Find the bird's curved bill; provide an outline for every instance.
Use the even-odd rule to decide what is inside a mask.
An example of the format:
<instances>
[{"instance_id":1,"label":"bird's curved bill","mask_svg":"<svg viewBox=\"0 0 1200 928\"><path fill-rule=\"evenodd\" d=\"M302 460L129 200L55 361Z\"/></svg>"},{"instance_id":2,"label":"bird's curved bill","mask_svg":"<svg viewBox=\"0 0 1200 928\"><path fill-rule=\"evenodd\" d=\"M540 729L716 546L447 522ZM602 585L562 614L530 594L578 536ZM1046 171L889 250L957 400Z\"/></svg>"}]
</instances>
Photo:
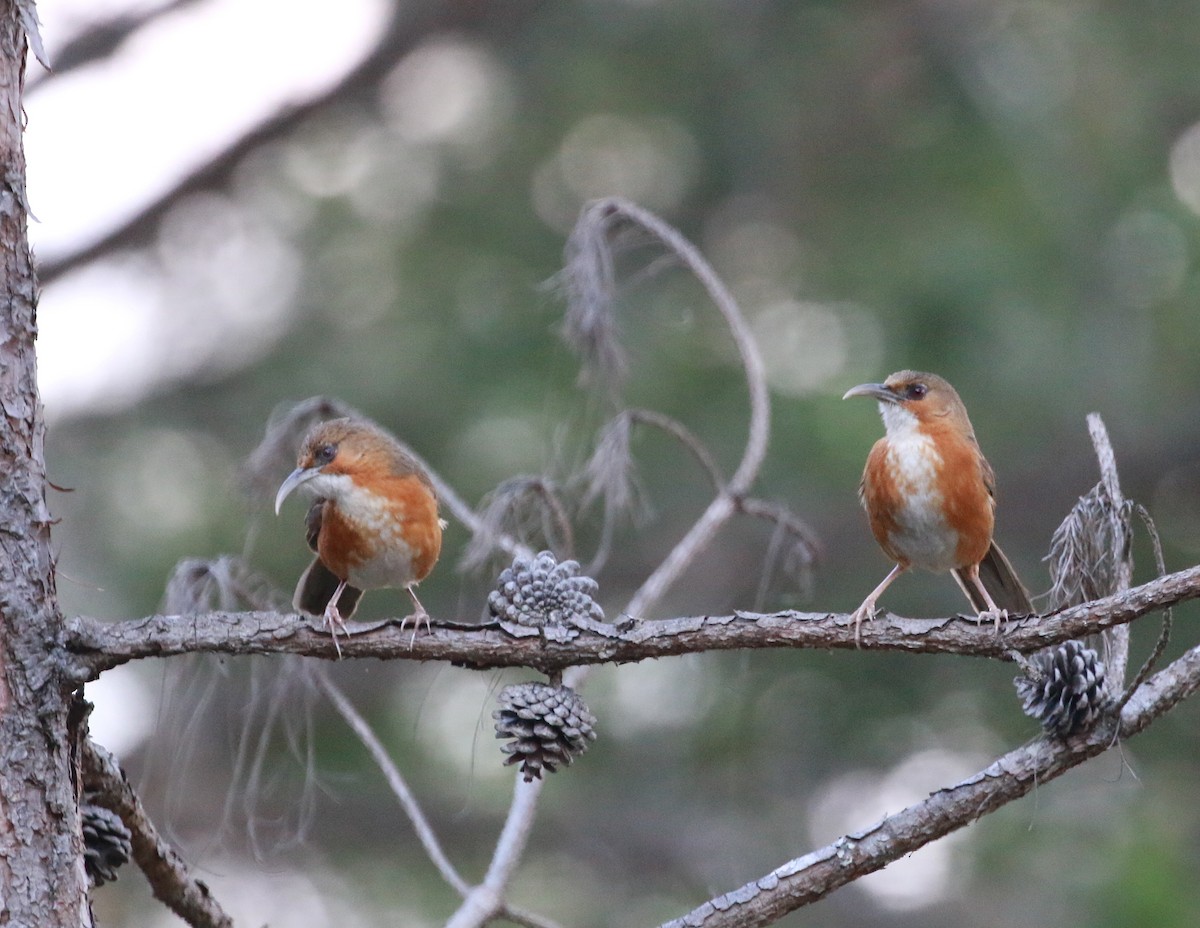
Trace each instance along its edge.
<instances>
[{"instance_id":1,"label":"bird's curved bill","mask_svg":"<svg viewBox=\"0 0 1200 928\"><path fill-rule=\"evenodd\" d=\"M843 399L859 396L870 397L882 402L897 402L899 398L882 383L865 383L853 387L843 395Z\"/></svg>"},{"instance_id":2,"label":"bird's curved bill","mask_svg":"<svg viewBox=\"0 0 1200 928\"><path fill-rule=\"evenodd\" d=\"M294 490L303 483L317 475L318 471L312 468L304 468L298 467L288 475L278 489L274 506L276 514L279 514L284 499Z\"/></svg>"}]
</instances>

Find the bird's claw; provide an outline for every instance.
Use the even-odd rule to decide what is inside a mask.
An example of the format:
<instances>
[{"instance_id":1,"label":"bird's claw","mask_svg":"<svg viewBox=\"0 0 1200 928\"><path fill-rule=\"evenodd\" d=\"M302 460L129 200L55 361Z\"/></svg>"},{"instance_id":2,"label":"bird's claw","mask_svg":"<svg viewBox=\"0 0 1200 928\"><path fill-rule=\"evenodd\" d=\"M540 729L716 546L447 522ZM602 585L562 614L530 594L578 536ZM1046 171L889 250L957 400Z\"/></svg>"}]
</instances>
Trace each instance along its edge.
<instances>
[{"instance_id":1,"label":"bird's claw","mask_svg":"<svg viewBox=\"0 0 1200 928\"><path fill-rule=\"evenodd\" d=\"M866 601L851 615L854 621L855 637L855 648L861 648L861 627L863 620L872 621L877 611L875 603L871 601Z\"/></svg>"},{"instance_id":2,"label":"bird's claw","mask_svg":"<svg viewBox=\"0 0 1200 928\"><path fill-rule=\"evenodd\" d=\"M415 644L415 639L423 623L429 633L432 629L430 617L424 609L420 609L401 620L400 627L401 634L411 623L413 627L412 635L410 641L410 651Z\"/></svg>"},{"instance_id":3,"label":"bird's claw","mask_svg":"<svg viewBox=\"0 0 1200 928\"><path fill-rule=\"evenodd\" d=\"M1006 609L990 609L978 613L978 620L982 625L990 620L994 623L995 636L999 637L1001 632L1002 623L1006 622L1010 616Z\"/></svg>"},{"instance_id":4,"label":"bird's claw","mask_svg":"<svg viewBox=\"0 0 1200 928\"><path fill-rule=\"evenodd\" d=\"M336 606L335 602L331 601L323 615L325 629L329 631L334 643L336 652L339 660L343 657L337 635L339 630L345 635L349 634L346 623Z\"/></svg>"}]
</instances>

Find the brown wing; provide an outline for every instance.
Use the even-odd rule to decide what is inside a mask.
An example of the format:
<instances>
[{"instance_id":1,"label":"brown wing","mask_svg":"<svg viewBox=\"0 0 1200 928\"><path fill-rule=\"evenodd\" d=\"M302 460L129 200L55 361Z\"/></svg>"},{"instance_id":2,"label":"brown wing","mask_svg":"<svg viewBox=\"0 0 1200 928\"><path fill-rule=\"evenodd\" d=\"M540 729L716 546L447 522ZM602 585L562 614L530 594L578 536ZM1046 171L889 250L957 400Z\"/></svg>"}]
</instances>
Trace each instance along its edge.
<instances>
[{"instance_id":1,"label":"brown wing","mask_svg":"<svg viewBox=\"0 0 1200 928\"><path fill-rule=\"evenodd\" d=\"M996 483L994 470L985 457L980 453L979 458L981 466L981 475L988 494L991 498L995 499L996 493Z\"/></svg>"},{"instance_id":2,"label":"brown wing","mask_svg":"<svg viewBox=\"0 0 1200 928\"><path fill-rule=\"evenodd\" d=\"M305 517L306 543L315 553L318 549L318 540L322 523L323 511L326 500L317 498L311 505Z\"/></svg>"},{"instance_id":3,"label":"brown wing","mask_svg":"<svg viewBox=\"0 0 1200 928\"><path fill-rule=\"evenodd\" d=\"M299 611L314 615L323 615L341 580L317 557L304 572L299 580L293 599L293 606ZM305 517L306 542L313 551L318 551L318 541L323 519L324 499L316 499L310 507ZM363 591L351 586L346 586L338 600L337 607L342 619L350 619L356 608Z\"/></svg>"},{"instance_id":4,"label":"brown wing","mask_svg":"<svg viewBox=\"0 0 1200 928\"><path fill-rule=\"evenodd\" d=\"M1015 570L1000 548L993 541L979 566L980 580L999 608L1015 615L1034 615L1035 611L1028 592L1016 574ZM996 483L994 470L988 461L980 453L981 475L989 496L995 499ZM978 612L982 612L988 608L978 593L955 571L956 578Z\"/></svg>"},{"instance_id":5,"label":"brown wing","mask_svg":"<svg viewBox=\"0 0 1200 928\"><path fill-rule=\"evenodd\" d=\"M1016 574L1014 569L1000 548L993 541L979 566L979 577L985 588L992 597L998 607L1014 615L1032 615L1036 614L1027 591ZM989 607L971 584L966 583L960 568L954 571L955 577L978 613Z\"/></svg>"}]
</instances>

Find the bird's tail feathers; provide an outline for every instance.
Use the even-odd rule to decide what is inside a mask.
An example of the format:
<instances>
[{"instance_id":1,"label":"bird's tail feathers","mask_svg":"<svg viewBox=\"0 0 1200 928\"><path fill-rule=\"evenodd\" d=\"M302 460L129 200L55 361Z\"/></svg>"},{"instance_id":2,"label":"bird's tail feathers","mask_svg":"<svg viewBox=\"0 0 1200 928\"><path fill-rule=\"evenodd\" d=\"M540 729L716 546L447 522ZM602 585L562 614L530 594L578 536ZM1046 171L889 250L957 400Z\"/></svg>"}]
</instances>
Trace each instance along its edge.
<instances>
[{"instance_id":1,"label":"bird's tail feathers","mask_svg":"<svg viewBox=\"0 0 1200 928\"><path fill-rule=\"evenodd\" d=\"M293 605L298 611L317 616L323 615L341 580L316 557L300 578L293 599ZM353 615L363 591L351 586L347 585L338 599L337 608L343 620L348 619Z\"/></svg>"},{"instance_id":2,"label":"bird's tail feathers","mask_svg":"<svg viewBox=\"0 0 1200 928\"><path fill-rule=\"evenodd\" d=\"M979 565L979 577L984 587L993 599L997 607L1014 615L1031 615L1036 613L1027 590L1021 582L1010 562L998 546L993 541L987 553ZM953 575L978 613L990 608L979 593L965 578L961 569L956 569Z\"/></svg>"}]
</instances>

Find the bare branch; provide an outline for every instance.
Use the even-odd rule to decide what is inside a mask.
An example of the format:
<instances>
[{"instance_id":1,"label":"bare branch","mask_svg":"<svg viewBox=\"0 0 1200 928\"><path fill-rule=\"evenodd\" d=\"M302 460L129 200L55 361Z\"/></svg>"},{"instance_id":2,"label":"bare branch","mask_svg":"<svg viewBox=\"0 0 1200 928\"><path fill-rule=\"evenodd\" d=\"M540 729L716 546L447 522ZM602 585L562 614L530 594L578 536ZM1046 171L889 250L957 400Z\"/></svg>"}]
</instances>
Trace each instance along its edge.
<instances>
[{"instance_id":1,"label":"bare branch","mask_svg":"<svg viewBox=\"0 0 1200 928\"><path fill-rule=\"evenodd\" d=\"M1100 466L1101 477L1111 509L1112 528L1111 541L1113 549L1109 557L1113 560L1115 572L1113 592L1120 592L1129 588L1132 583L1133 565L1131 553L1130 507L1123 495L1120 487L1115 455L1104 424L1098 412L1087 415L1088 428ZM1113 698L1118 698L1124 689L1130 646L1128 626L1122 625L1105 632L1106 689Z\"/></svg>"},{"instance_id":2,"label":"bare branch","mask_svg":"<svg viewBox=\"0 0 1200 928\"><path fill-rule=\"evenodd\" d=\"M362 742L383 774L389 786L409 818L427 854L446 882L464 899L476 892L461 876L448 858L407 783L369 725L341 690L322 672L314 676L318 687L330 700L338 712ZM556 928L555 924L532 913L502 905L490 914L504 914L508 919L528 928ZM501 840L500 846L511 847L513 842Z\"/></svg>"},{"instance_id":3,"label":"bare branch","mask_svg":"<svg viewBox=\"0 0 1200 928\"><path fill-rule=\"evenodd\" d=\"M384 776L390 788L408 817L425 851L445 881L462 896L466 896L471 889L446 856L439 841L410 788L369 725L341 690L322 672L312 676L316 684L362 743Z\"/></svg>"},{"instance_id":4,"label":"bare branch","mask_svg":"<svg viewBox=\"0 0 1200 928\"><path fill-rule=\"evenodd\" d=\"M773 523L776 527L769 547L763 581L765 585L772 563L777 560L782 562L784 572L797 580L802 589L807 590L811 583L812 568L824 555L824 547L813 529L802 519L783 504L755 498L742 498L737 507L745 514ZM760 596L765 591L760 588Z\"/></svg>"},{"instance_id":5,"label":"bare branch","mask_svg":"<svg viewBox=\"0 0 1200 928\"><path fill-rule=\"evenodd\" d=\"M211 895L207 885L190 875L188 866L176 850L161 837L115 759L101 747L87 740L81 753L86 787L94 792L92 801L118 814L132 835L133 857L146 876L154 895L177 915L194 928L232 928L233 922Z\"/></svg>"},{"instance_id":6,"label":"bare branch","mask_svg":"<svg viewBox=\"0 0 1200 928\"><path fill-rule=\"evenodd\" d=\"M434 621L430 630L414 639L401 629L402 617L350 625L350 633L340 638L344 657L448 661L476 668L526 666L548 674L573 666L628 662L710 650L779 648L854 649L856 645L851 614L786 611L772 614L747 612L628 623L584 631L567 642L511 636L492 623L482 625ZM331 636L310 617L278 612L212 613L186 617L158 615L126 622L110 623L86 617L72 617L65 621L64 646L75 657L69 669L79 682L95 678L100 672L134 659L200 652L236 654L296 654L333 659L337 657ZM913 652L952 653L1010 660L1012 650L1025 653L1128 622L1168 605L1200 597L1200 565L1099 600L1066 609L1052 615L1010 619L999 634L972 615L922 620L883 614L863 627L861 648Z\"/></svg>"},{"instance_id":7,"label":"bare branch","mask_svg":"<svg viewBox=\"0 0 1200 928\"><path fill-rule=\"evenodd\" d=\"M599 369L609 389L615 393L626 362L617 337L614 306L615 275L611 236L623 223L648 232L683 262L704 287L725 320L740 356L747 382L750 404L749 436L738 468L727 486L717 477L718 493L705 512L636 591L625 609L631 616L643 617L660 599L736 510L736 501L748 493L763 463L769 438L769 397L763 364L749 328L729 290L693 244L659 217L623 199L606 199L587 205L568 241L563 275L570 298L564 332L585 357L584 369ZM483 924L488 909L501 903L504 888L524 848L524 840L535 816L538 791L518 787L506 825L486 879L450 924L460 926ZM602 561L612 532L612 518L606 518L598 559ZM570 674L570 686L579 687L587 673L579 668ZM700 455L711 476L719 473L714 463ZM674 431L686 444L691 433ZM621 432L627 447L628 429ZM693 451L703 446L692 442Z\"/></svg>"},{"instance_id":8,"label":"bare branch","mask_svg":"<svg viewBox=\"0 0 1200 928\"><path fill-rule=\"evenodd\" d=\"M736 510L735 500L746 494L756 478L766 452L769 435L769 398L763 365L751 333L731 293L694 245L660 218L628 201L610 198L586 206L566 247L566 266L561 276L570 297L564 333L585 357L584 372L598 370L609 389L615 393L626 362L619 342L613 305L615 274L611 236L622 223L648 232L683 262L704 287L726 322L742 360L750 397L750 429L741 463L728 485L723 487L716 465L703 452L700 459L718 483L717 497L635 593L627 606L628 613L639 618L652 608ZM482 925L502 902L504 889L523 851L536 809L538 790L519 785L486 879L471 895L450 924L455 926ZM606 518L597 562L604 558L612 529L612 518ZM696 452L703 447L681 428L669 429ZM579 687L586 673L580 669L571 674L571 685ZM660 417L647 420L661 427L670 420ZM627 456L628 428L620 432ZM606 500L606 516L613 514Z\"/></svg>"},{"instance_id":9,"label":"bare branch","mask_svg":"<svg viewBox=\"0 0 1200 928\"><path fill-rule=\"evenodd\" d=\"M581 474L584 485L580 507L585 509L597 499L602 500L603 512L600 542L587 569L589 573L597 573L608 559L618 519L627 514L635 519L648 508L644 501L645 495L638 479L631 447L632 431L635 424L649 425L675 438L699 463L714 491L719 494L725 491L725 478L710 451L686 426L669 416L652 410L628 409L617 414L601 430L594 451Z\"/></svg>"},{"instance_id":10,"label":"bare branch","mask_svg":"<svg viewBox=\"0 0 1200 928\"><path fill-rule=\"evenodd\" d=\"M447 923L446 928L478 928L504 910L504 891L525 849L537 805L537 801L545 781L539 778L526 783L520 775L515 778L514 794L506 821L496 845L490 865L483 881L471 891L462 905Z\"/></svg>"},{"instance_id":11,"label":"bare branch","mask_svg":"<svg viewBox=\"0 0 1200 928\"><path fill-rule=\"evenodd\" d=\"M1160 634L1151 653L1146 659L1130 684L1117 702L1116 709L1120 711L1153 670L1158 660L1164 652L1170 639L1173 615L1172 608L1168 606L1163 609L1163 618ZM1141 519L1151 539L1156 565L1160 577L1167 573L1161 540L1156 526L1148 511L1140 503L1133 507Z\"/></svg>"},{"instance_id":12,"label":"bare branch","mask_svg":"<svg viewBox=\"0 0 1200 928\"><path fill-rule=\"evenodd\" d=\"M1200 687L1200 647L1194 648L1147 683L1121 713L1119 723L1112 719L1085 735L1064 741L1044 737L1004 755L982 771L956 785L936 791L930 797L859 832L843 836L828 846L789 862L731 892L715 898L661 928L755 928L772 924L788 913L825 896L836 889L984 816L1111 747L1115 736L1130 738Z\"/></svg>"},{"instance_id":13,"label":"bare branch","mask_svg":"<svg viewBox=\"0 0 1200 928\"><path fill-rule=\"evenodd\" d=\"M615 282L611 239L617 231L630 224L649 233L675 254L702 285L727 324L740 357L747 382L750 404L749 434L741 462L725 488L632 597L626 609L633 616L644 617L713 537L718 528L736 511L734 500L748 492L757 476L765 456L769 435L770 403L763 364L751 332L732 294L695 246L680 233L657 216L631 202L618 198L607 198L587 205L569 239L563 276L570 301L566 325L567 336L611 381L625 365L617 345L612 300Z\"/></svg>"},{"instance_id":14,"label":"bare branch","mask_svg":"<svg viewBox=\"0 0 1200 928\"><path fill-rule=\"evenodd\" d=\"M474 514L475 524L470 526L472 537L462 556L459 567L466 572L481 569L487 565L498 548L511 556L531 557L536 548L547 548L563 556L570 556L574 546L573 532L568 514L552 481L541 476L524 476L507 479L486 496L478 512Z\"/></svg>"}]
</instances>

